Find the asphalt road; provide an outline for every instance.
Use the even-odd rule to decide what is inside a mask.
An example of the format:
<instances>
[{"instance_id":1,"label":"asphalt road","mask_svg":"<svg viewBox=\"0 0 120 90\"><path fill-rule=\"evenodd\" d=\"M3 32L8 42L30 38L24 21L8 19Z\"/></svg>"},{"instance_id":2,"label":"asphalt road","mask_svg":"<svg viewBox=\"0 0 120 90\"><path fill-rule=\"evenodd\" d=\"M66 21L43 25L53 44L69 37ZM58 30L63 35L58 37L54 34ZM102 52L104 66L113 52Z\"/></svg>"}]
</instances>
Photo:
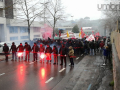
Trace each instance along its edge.
<instances>
[{"instance_id":1,"label":"asphalt road","mask_svg":"<svg viewBox=\"0 0 120 90\"><path fill-rule=\"evenodd\" d=\"M54 88L69 72L70 75L70 72L75 70L76 65L81 61L82 57L80 57L74 58L74 63L75 63L74 67L69 66L69 59L67 56L67 64L66 68L63 64L63 66L60 66L60 59L58 56L58 65L53 65L53 56L52 58L52 62L48 64L46 64L46 59L44 63L40 63L39 61L35 62L32 62L33 58L31 53L31 57L29 62L21 61L11 61L11 59L10 58L8 62L2 61L0 63L0 90L50 90Z\"/></svg>"}]
</instances>

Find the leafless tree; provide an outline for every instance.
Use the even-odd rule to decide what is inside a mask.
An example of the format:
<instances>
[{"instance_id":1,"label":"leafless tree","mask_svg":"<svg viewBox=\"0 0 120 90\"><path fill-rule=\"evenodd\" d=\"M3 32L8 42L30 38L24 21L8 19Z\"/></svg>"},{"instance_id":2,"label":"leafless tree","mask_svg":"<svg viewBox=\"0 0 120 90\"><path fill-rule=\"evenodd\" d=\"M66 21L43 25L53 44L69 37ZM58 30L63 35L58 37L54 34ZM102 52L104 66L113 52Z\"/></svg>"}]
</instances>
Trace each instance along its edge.
<instances>
[{"instance_id":1,"label":"leafless tree","mask_svg":"<svg viewBox=\"0 0 120 90\"><path fill-rule=\"evenodd\" d=\"M44 7L40 4L40 1L38 0L34 1L32 0L16 0L15 9L16 13L15 18L20 19L27 21L28 29L28 36L30 41L30 28L32 24L37 17L42 15L43 13L43 8L40 7Z\"/></svg>"},{"instance_id":2,"label":"leafless tree","mask_svg":"<svg viewBox=\"0 0 120 90\"><path fill-rule=\"evenodd\" d=\"M112 10L108 9L107 9L104 11L103 12L106 17L104 21L104 26L108 26L108 27L110 31L110 32L117 29L118 30L119 29L120 31L120 28L117 28L117 21L119 20L120 16L120 10L118 8L117 4L119 4L119 0L113 0L111 1L107 2L109 1L105 1L108 3L112 2L111 3L117 6L115 6L116 8Z\"/></svg>"},{"instance_id":3,"label":"leafless tree","mask_svg":"<svg viewBox=\"0 0 120 90\"><path fill-rule=\"evenodd\" d=\"M66 16L64 12L64 8L65 9L62 5L61 0L47 0L44 5L45 5L46 12L48 13L47 16L44 17L47 23L48 21L49 25L53 27L53 38L54 36L54 32L57 22L57 21L62 20L64 20Z\"/></svg>"}]
</instances>

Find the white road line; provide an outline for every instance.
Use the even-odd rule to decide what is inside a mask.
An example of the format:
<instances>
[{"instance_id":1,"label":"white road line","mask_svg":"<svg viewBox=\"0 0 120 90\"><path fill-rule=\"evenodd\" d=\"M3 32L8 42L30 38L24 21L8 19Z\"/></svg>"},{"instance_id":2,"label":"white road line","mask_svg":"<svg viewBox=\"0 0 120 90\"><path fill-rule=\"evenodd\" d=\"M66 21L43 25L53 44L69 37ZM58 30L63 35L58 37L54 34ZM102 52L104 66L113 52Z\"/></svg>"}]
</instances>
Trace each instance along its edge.
<instances>
[{"instance_id":1,"label":"white road line","mask_svg":"<svg viewBox=\"0 0 120 90\"><path fill-rule=\"evenodd\" d=\"M61 72L65 70L65 68L64 68L59 71L60 72Z\"/></svg>"},{"instance_id":2,"label":"white road line","mask_svg":"<svg viewBox=\"0 0 120 90\"><path fill-rule=\"evenodd\" d=\"M78 57L75 59L78 60L80 58Z\"/></svg>"},{"instance_id":3,"label":"white road line","mask_svg":"<svg viewBox=\"0 0 120 90\"><path fill-rule=\"evenodd\" d=\"M32 62L28 64L33 64L35 62Z\"/></svg>"},{"instance_id":4,"label":"white road line","mask_svg":"<svg viewBox=\"0 0 120 90\"><path fill-rule=\"evenodd\" d=\"M1 75L0 73L0 76L4 75L6 73L2 73Z\"/></svg>"},{"instance_id":5,"label":"white road line","mask_svg":"<svg viewBox=\"0 0 120 90\"><path fill-rule=\"evenodd\" d=\"M49 83L54 77L51 77L50 79L45 82L45 83Z\"/></svg>"}]
</instances>

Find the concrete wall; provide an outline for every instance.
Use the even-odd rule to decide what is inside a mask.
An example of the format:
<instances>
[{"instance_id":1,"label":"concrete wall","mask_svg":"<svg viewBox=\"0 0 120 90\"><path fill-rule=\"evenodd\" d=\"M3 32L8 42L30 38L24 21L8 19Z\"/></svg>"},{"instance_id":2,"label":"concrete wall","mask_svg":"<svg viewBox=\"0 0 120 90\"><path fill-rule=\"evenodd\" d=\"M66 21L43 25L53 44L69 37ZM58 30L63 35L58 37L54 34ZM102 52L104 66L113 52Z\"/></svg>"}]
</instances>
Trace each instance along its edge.
<instances>
[{"instance_id":1,"label":"concrete wall","mask_svg":"<svg viewBox=\"0 0 120 90\"><path fill-rule=\"evenodd\" d=\"M111 33L111 37L112 49L112 54L113 56L112 55L113 65L113 72L114 86L114 90L120 90L120 33L114 31L114 32Z\"/></svg>"}]
</instances>

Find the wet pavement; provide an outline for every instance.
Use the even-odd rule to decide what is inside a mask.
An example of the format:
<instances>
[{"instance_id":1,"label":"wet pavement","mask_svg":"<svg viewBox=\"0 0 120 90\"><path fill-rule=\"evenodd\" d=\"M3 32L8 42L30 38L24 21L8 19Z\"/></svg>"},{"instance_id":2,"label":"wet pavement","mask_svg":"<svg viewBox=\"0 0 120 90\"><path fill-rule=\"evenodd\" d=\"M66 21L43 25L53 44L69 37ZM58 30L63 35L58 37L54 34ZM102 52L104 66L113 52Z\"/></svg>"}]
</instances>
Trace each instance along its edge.
<instances>
[{"instance_id":1,"label":"wet pavement","mask_svg":"<svg viewBox=\"0 0 120 90\"><path fill-rule=\"evenodd\" d=\"M31 58L29 62L21 61L11 61L11 59L10 58L8 62L2 61L0 63L0 90L51 90L61 82L66 76L71 74L76 68L78 63L82 60L83 57L80 57L74 58L74 63L75 63L74 67L69 66L69 60L67 57L67 66L60 66L60 59L57 61L59 61L58 65L53 65L53 57L51 63L46 64L46 60L44 63L40 63L39 61L35 62L32 62L33 58L31 53Z\"/></svg>"}]
</instances>

